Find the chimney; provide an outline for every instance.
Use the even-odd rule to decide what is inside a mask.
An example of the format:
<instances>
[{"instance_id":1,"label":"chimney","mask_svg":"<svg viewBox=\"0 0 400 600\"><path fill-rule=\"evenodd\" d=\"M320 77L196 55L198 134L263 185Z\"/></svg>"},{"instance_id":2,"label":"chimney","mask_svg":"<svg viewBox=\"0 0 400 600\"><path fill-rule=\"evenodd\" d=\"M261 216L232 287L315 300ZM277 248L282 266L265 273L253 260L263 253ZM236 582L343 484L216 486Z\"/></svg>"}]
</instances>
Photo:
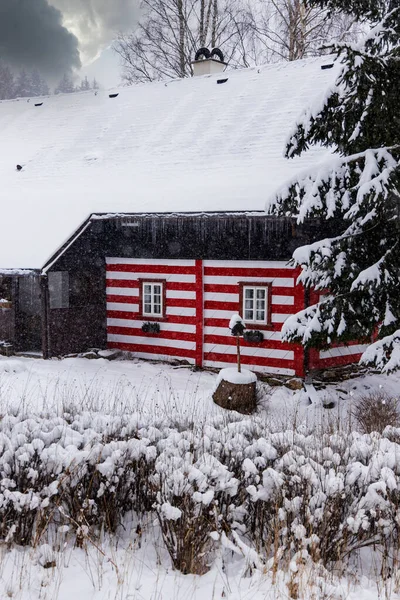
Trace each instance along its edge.
<instances>
[{"instance_id":1,"label":"chimney","mask_svg":"<svg viewBox=\"0 0 400 600\"><path fill-rule=\"evenodd\" d=\"M224 60L223 52L218 48L214 48L211 52L206 48L200 48L196 53L195 60L191 62L194 76L198 76L216 74L222 73L228 64Z\"/></svg>"}]
</instances>

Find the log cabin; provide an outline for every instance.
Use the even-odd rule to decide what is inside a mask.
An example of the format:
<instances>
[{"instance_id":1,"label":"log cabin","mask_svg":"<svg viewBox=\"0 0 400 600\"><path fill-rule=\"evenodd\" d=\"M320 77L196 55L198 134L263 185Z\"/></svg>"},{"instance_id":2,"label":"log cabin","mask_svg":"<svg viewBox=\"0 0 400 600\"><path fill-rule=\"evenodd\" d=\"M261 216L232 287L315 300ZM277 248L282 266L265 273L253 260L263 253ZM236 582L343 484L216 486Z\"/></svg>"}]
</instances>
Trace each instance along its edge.
<instances>
[{"instance_id":1,"label":"log cabin","mask_svg":"<svg viewBox=\"0 0 400 600\"><path fill-rule=\"evenodd\" d=\"M250 370L303 377L307 370L345 364L358 360L363 348L360 344L305 352L301 346L282 342L280 330L285 319L308 305L309 293L297 284L298 271L289 264L293 249L322 237L328 224L315 220L298 225L293 219L267 216L264 210L266 198L297 173L328 157L328 150L312 148L302 157L290 160L284 157L285 142L299 115L334 82L336 67L328 56L300 61L233 71L213 59L200 61L199 75L189 79L141 84L110 91L91 91L30 100L0 101L0 195L1 217L0 254L0 345L9 352L39 351L46 358L82 352L92 348L117 348L141 359L178 360L200 367L226 367L236 360L235 342L227 326L234 312L242 314L248 330L242 345L242 361Z\"/></svg>"}]
</instances>

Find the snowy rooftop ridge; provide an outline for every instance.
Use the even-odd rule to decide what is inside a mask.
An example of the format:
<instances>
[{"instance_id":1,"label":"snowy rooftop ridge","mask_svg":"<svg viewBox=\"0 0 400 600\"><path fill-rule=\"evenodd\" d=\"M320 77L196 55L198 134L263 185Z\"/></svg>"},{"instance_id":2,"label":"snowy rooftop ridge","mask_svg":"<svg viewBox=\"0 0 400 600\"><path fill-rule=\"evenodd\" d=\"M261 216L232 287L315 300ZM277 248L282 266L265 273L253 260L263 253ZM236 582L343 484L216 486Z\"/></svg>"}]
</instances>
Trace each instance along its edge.
<instances>
[{"instance_id":1,"label":"snowy rooftop ridge","mask_svg":"<svg viewBox=\"0 0 400 600\"><path fill-rule=\"evenodd\" d=\"M215 75L147 84L118 89L118 96L111 99L109 90L48 97L41 100L17 100L0 102L0 212L2 227L0 242L0 268L41 268L54 251L93 213L109 213L251 211L263 210L268 196L299 170L309 166L324 157L326 151L315 149L300 159L288 160L283 157L285 140L298 115L333 82L338 69L320 69L333 61L328 57L226 72L227 83L217 84L222 75ZM16 168L17 163L23 167L19 172Z\"/></svg>"}]
</instances>

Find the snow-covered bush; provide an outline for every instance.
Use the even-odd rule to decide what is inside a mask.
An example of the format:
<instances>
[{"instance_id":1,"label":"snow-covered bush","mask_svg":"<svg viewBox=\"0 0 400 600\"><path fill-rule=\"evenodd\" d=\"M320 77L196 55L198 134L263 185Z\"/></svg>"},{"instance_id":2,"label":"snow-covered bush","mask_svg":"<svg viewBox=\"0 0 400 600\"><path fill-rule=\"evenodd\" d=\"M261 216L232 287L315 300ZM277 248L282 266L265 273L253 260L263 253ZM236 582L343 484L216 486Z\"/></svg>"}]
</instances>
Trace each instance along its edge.
<instances>
[{"instance_id":1,"label":"snow-covered bush","mask_svg":"<svg viewBox=\"0 0 400 600\"><path fill-rule=\"evenodd\" d=\"M388 427L381 433L363 434L338 431L306 435L297 431L270 431L262 417L218 417L204 424L178 425L176 415L171 414L169 422L157 422L149 416L135 415L117 416L84 413L66 418L6 416L0 422L0 539L21 544L38 544L47 527L68 525L75 532L77 545L84 545L85 538L93 540L103 529L115 533L129 513L135 513L140 522L155 522L144 515L156 517L173 565L184 573L204 573L212 561L215 544L247 556L250 568L273 563L275 568L287 566L299 556L321 563L328 568L350 556L356 549L369 545L397 549L400 518L400 429Z\"/></svg>"}]
</instances>

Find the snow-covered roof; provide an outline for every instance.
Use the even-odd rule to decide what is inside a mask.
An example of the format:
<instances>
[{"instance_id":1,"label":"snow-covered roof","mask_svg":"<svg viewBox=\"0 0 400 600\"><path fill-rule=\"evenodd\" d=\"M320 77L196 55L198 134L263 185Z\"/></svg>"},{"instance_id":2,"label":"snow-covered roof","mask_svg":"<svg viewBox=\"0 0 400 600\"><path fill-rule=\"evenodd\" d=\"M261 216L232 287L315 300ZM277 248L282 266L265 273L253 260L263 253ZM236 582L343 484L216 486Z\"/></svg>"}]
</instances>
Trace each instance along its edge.
<instances>
[{"instance_id":1,"label":"snow-covered roof","mask_svg":"<svg viewBox=\"0 0 400 600\"><path fill-rule=\"evenodd\" d=\"M39 268L91 213L179 212L263 210L267 196L299 169L309 166L324 155L324 150L313 150L300 159L288 160L283 157L285 140L298 114L331 84L337 69L320 69L332 60L325 57L251 69L227 71L223 74L120 88L118 97L110 98L109 91L90 92L26 100L4 101L0 103L0 268ZM222 78L229 78L225 83L216 83ZM16 164L24 168L18 172Z\"/></svg>"}]
</instances>

